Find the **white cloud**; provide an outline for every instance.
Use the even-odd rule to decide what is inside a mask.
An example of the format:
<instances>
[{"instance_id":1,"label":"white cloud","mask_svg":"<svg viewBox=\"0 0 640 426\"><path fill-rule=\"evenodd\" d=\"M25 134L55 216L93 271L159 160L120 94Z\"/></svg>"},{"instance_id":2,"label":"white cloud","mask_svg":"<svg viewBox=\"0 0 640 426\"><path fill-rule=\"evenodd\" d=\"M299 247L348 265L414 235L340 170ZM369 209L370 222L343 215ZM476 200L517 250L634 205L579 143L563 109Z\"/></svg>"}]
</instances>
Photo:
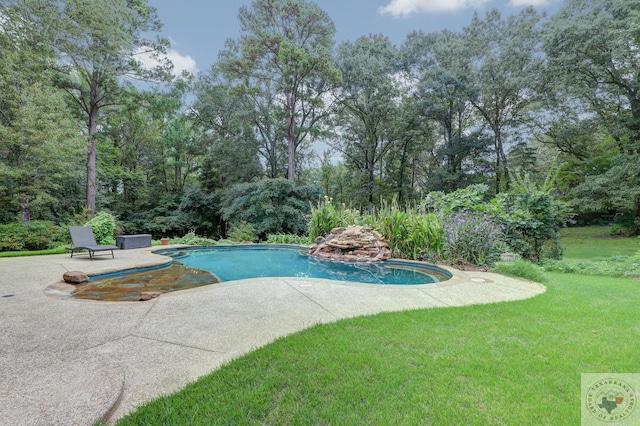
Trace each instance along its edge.
<instances>
[{"instance_id":1,"label":"white cloud","mask_svg":"<svg viewBox=\"0 0 640 426\"><path fill-rule=\"evenodd\" d=\"M395 17L407 17L413 13L452 12L467 8L479 8L492 0L391 0L391 3L378 9L378 13L383 14L390 14ZM510 0L513 2L521 2L526 0ZM529 0L531 2L540 1L542 0Z\"/></svg>"},{"instance_id":2,"label":"white cloud","mask_svg":"<svg viewBox=\"0 0 640 426\"><path fill-rule=\"evenodd\" d=\"M198 71L196 61L191 56L183 55L173 48L168 48L165 58L173 63L173 75L178 76L185 70L195 75ZM158 61L147 54L143 53L139 53L137 59L141 62L144 67L149 69L160 64Z\"/></svg>"},{"instance_id":3,"label":"white cloud","mask_svg":"<svg viewBox=\"0 0 640 426\"><path fill-rule=\"evenodd\" d=\"M173 73L177 76L181 74L183 70L185 70L193 74L197 73L197 68L196 61L192 57L187 55L185 56L181 54L177 51L173 49L169 49L167 52L167 57L174 65Z\"/></svg>"},{"instance_id":4,"label":"white cloud","mask_svg":"<svg viewBox=\"0 0 640 426\"><path fill-rule=\"evenodd\" d=\"M541 6L545 6L549 4L549 0L510 0L509 4L512 6L516 7L527 6L535 6L533 7Z\"/></svg>"}]
</instances>

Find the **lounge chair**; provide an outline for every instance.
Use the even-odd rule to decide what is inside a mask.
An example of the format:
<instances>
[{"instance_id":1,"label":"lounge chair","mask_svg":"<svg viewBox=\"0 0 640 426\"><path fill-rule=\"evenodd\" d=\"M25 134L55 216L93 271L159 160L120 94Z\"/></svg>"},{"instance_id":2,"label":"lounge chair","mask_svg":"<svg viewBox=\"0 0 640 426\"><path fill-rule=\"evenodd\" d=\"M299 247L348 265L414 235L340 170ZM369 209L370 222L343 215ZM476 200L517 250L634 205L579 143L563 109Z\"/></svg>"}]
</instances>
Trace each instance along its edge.
<instances>
[{"instance_id":1,"label":"lounge chair","mask_svg":"<svg viewBox=\"0 0 640 426\"><path fill-rule=\"evenodd\" d=\"M72 239L73 247L65 248L71 251L71 256L72 258L75 252L87 250L89 253L90 259L97 255L96 252L105 252L110 251L113 259L114 257L113 251L119 248L114 245L98 245L95 240L95 239L91 226L70 226L69 231Z\"/></svg>"}]
</instances>

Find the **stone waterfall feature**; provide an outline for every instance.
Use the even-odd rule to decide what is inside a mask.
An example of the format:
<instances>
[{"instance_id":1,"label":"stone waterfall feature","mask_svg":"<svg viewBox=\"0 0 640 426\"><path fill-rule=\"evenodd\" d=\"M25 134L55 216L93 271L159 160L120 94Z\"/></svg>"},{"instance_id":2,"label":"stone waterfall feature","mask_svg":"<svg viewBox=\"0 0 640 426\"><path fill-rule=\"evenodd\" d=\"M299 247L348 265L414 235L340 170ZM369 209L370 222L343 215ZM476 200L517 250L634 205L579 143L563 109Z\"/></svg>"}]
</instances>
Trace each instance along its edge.
<instances>
[{"instance_id":1,"label":"stone waterfall feature","mask_svg":"<svg viewBox=\"0 0 640 426\"><path fill-rule=\"evenodd\" d=\"M385 260L391 258L391 249L380 234L369 227L363 226L350 226L346 228L334 228L328 236L316 238L315 244L310 247L310 255L322 258L348 262L375 262Z\"/></svg>"}]
</instances>

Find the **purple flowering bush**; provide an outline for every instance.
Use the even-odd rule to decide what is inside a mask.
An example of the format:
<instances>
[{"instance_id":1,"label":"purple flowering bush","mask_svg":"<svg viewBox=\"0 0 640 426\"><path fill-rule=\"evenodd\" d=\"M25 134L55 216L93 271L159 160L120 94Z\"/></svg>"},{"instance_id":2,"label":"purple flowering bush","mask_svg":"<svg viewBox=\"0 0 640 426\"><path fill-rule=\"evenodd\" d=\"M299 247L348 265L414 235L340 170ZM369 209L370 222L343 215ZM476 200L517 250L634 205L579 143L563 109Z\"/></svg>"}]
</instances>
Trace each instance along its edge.
<instances>
[{"instance_id":1,"label":"purple flowering bush","mask_svg":"<svg viewBox=\"0 0 640 426\"><path fill-rule=\"evenodd\" d=\"M443 222L444 234L444 256L450 263L468 263L476 265L487 266L493 265L508 248L502 226L494 222L489 215L479 212L462 211L445 218Z\"/></svg>"}]
</instances>

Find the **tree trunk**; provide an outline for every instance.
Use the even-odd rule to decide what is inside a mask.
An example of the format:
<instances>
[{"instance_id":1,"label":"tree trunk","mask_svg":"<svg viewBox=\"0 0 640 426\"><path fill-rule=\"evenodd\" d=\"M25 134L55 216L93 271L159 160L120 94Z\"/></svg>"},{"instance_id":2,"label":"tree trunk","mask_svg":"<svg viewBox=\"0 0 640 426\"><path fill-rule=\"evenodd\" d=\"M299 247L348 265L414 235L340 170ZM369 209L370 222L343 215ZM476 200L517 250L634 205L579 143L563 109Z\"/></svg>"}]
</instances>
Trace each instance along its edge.
<instances>
[{"instance_id":1,"label":"tree trunk","mask_svg":"<svg viewBox=\"0 0 640 426\"><path fill-rule=\"evenodd\" d=\"M19 202L20 200L21 219L22 223L27 223L31 221L31 219L30 200L25 195L21 195Z\"/></svg>"},{"instance_id":2,"label":"tree trunk","mask_svg":"<svg viewBox=\"0 0 640 426\"><path fill-rule=\"evenodd\" d=\"M288 143L288 160L287 179L290 181L295 181L295 153L296 149L295 138L295 118L294 114L295 102L293 93L292 94L287 95L287 107L289 114L287 139Z\"/></svg>"},{"instance_id":3,"label":"tree trunk","mask_svg":"<svg viewBox=\"0 0 640 426\"><path fill-rule=\"evenodd\" d=\"M508 172L507 159L505 154L501 136L500 128L495 128L495 137L496 159L496 193L502 192L508 188Z\"/></svg>"},{"instance_id":4,"label":"tree trunk","mask_svg":"<svg viewBox=\"0 0 640 426\"><path fill-rule=\"evenodd\" d=\"M371 206L372 204L373 206L374 196L374 176L375 178L374 169L375 165L373 160L369 160L367 165L368 171L368 200Z\"/></svg>"},{"instance_id":5,"label":"tree trunk","mask_svg":"<svg viewBox=\"0 0 640 426\"><path fill-rule=\"evenodd\" d=\"M92 218L96 213L96 154L97 150L96 134L98 127L98 85L95 83L91 83L91 101L89 115L89 122L87 125L89 132L89 151L87 154L87 199L86 201L87 207L91 212Z\"/></svg>"}]
</instances>

